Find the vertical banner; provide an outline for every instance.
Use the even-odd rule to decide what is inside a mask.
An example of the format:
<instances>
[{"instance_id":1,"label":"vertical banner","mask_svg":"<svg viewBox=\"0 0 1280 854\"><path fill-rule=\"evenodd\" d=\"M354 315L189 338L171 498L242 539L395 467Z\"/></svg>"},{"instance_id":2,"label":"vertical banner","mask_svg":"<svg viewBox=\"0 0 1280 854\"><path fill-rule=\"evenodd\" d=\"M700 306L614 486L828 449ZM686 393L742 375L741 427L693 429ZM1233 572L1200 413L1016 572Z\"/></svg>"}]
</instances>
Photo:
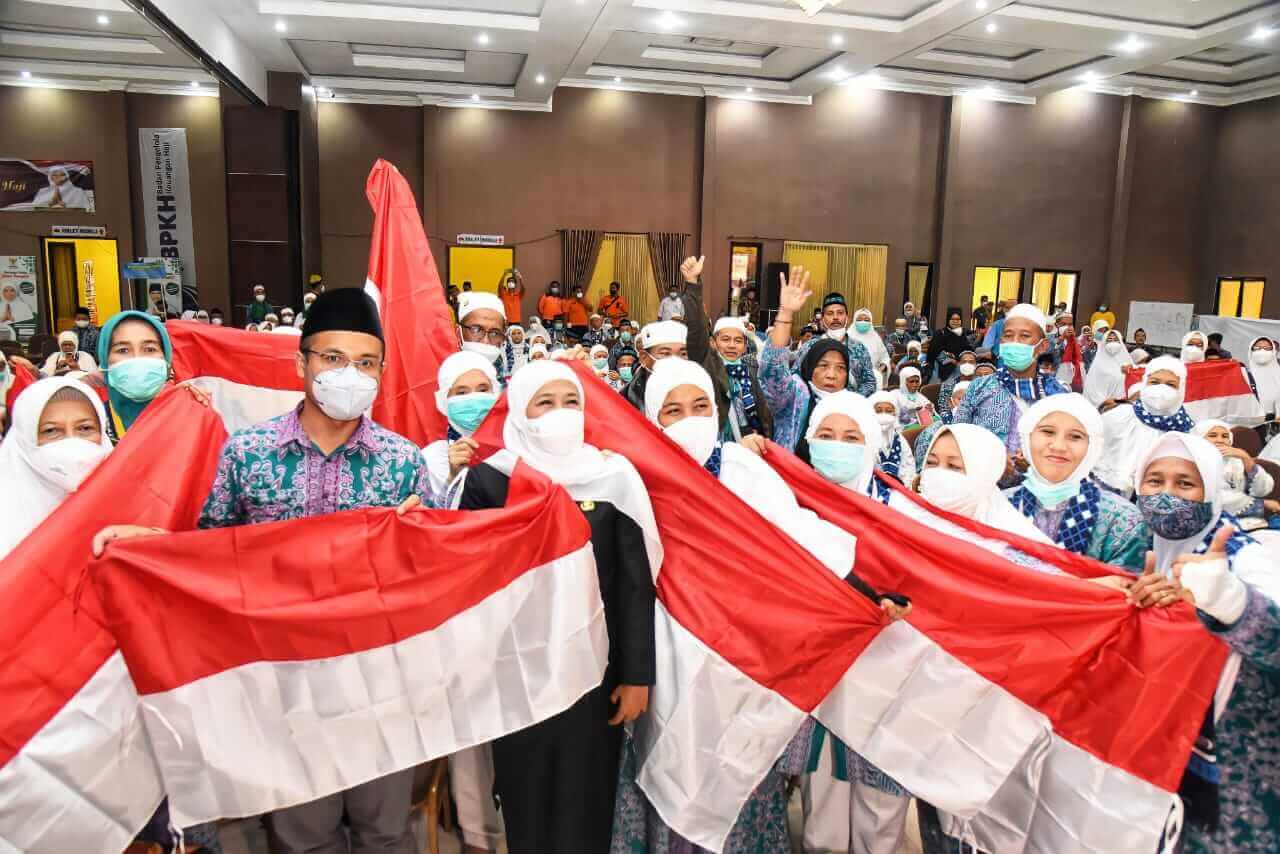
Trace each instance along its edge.
<instances>
[{"instance_id":1,"label":"vertical banner","mask_svg":"<svg viewBox=\"0 0 1280 854\"><path fill-rule=\"evenodd\" d=\"M38 330L43 328L36 285L37 277L36 256L6 256L0 256L0 327L7 327L12 334L12 338L25 344Z\"/></svg>"},{"instance_id":2,"label":"vertical banner","mask_svg":"<svg viewBox=\"0 0 1280 854\"><path fill-rule=\"evenodd\" d=\"M184 128L139 128L140 173L144 210L147 255L159 257L177 262L181 284L189 291L194 302L197 286L191 215L191 201L186 133Z\"/></svg>"}]
</instances>

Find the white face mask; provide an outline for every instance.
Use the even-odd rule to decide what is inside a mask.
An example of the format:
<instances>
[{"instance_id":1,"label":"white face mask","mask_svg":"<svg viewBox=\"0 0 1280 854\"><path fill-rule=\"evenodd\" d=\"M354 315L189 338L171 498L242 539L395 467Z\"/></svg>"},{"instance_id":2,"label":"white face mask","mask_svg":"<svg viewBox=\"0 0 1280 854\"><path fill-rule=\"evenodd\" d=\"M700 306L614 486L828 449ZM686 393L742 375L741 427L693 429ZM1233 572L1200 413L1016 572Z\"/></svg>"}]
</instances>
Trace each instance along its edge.
<instances>
[{"instance_id":1,"label":"white face mask","mask_svg":"<svg viewBox=\"0 0 1280 854\"><path fill-rule=\"evenodd\" d=\"M377 395L379 385L377 380L360 372L355 366L349 364L345 368L326 371L315 376L312 383L312 395L324 414L336 421L346 422L358 419L371 407Z\"/></svg>"},{"instance_id":2,"label":"white face mask","mask_svg":"<svg viewBox=\"0 0 1280 854\"><path fill-rule=\"evenodd\" d=\"M1156 385L1144 385L1140 392L1140 400L1147 409L1157 414L1167 415L1173 413L1179 406L1181 397L1179 390L1167 385L1160 384Z\"/></svg>"},{"instance_id":3,"label":"white face mask","mask_svg":"<svg viewBox=\"0 0 1280 854\"><path fill-rule=\"evenodd\" d=\"M1275 358L1275 354L1274 350L1260 349L1251 352L1250 357L1251 363L1255 365L1263 366L1271 364Z\"/></svg>"},{"instance_id":4,"label":"white face mask","mask_svg":"<svg viewBox=\"0 0 1280 854\"><path fill-rule=\"evenodd\" d=\"M499 347L483 342L476 342L464 341L461 346L463 350L477 353L490 362L495 361L499 358L501 352Z\"/></svg>"},{"instance_id":5,"label":"white face mask","mask_svg":"<svg viewBox=\"0 0 1280 854\"><path fill-rule=\"evenodd\" d=\"M211 319L211 324L215 326L219 326L223 325L223 319L220 317L216 317Z\"/></svg>"},{"instance_id":6,"label":"white face mask","mask_svg":"<svg viewBox=\"0 0 1280 854\"><path fill-rule=\"evenodd\" d=\"M255 294L255 300L258 302L265 302L265 294Z\"/></svg>"},{"instance_id":7,"label":"white face mask","mask_svg":"<svg viewBox=\"0 0 1280 854\"><path fill-rule=\"evenodd\" d=\"M959 364L959 372L962 376L967 377L973 376L976 370L976 364L964 362Z\"/></svg>"},{"instance_id":8,"label":"white face mask","mask_svg":"<svg viewBox=\"0 0 1280 854\"><path fill-rule=\"evenodd\" d=\"M1205 353L1204 349L1196 346L1188 345L1181 349L1181 360L1188 363L1196 363L1204 361Z\"/></svg>"},{"instance_id":9,"label":"white face mask","mask_svg":"<svg viewBox=\"0 0 1280 854\"><path fill-rule=\"evenodd\" d=\"M1122 342L1109 342L1104 346L1107 353L1113 356L1118 356L1123 352L1124 346Z\"/></svg>"},{"instance_id":10,"label":"white face mask","mask_svg":"<svg viewBox=\"0 0 1280 854\"><path fill-rule=\"evenodd\" d=\"M37 447L32 454L32 463L42 477L68 492L74 492L94 469L110 453L108 449L97 443L77 438L69 438L56 441Z\"/></svg>"},{"instance_id":11,"label":"white face mask","mask_svg":"<svg viewBox=\"0 0 1280 854\"><path fill-rule=\"evenodd\" d=\"M833 340L842 341L847 337L848 332L847 328L841 327L827 330L826 335Z\"/></svg>"},{"instance_id":12,"label":"white face mask","mask_svg":"<svg viewBox=\"0 0 1280 854\"><path fill-rule=\"evenodd\" d=\"M584 442L585 422L583 410L560 408L551 411L529 422L528 431L530 442L545 453L558 456L562 456L572 453L582 446Z\"/></svg>"},{"instance_id":13,"label":"white face mask","mask_svg":"<svg viewBox=\"0 0 1280 854\"><path fill-rule=\"evenodd\" d=\"M75 321L76 328L84 329L89 326L89 320L79 319Z\"/></svg>"},{"instance_id":14,"label":"white face mask","mask_svg":"<svg viewBox=\"0 0 1280 854\"><path fill-rule=\"evenodd\" d=\"M920 479L920 493L926 500L944 510L971 517L977 512L978 500L965 474L939 467L925 468Z\"/></svg>"},{"instance_id":15,"label":"white face mask","mask_svg":"<svg viewBox=\"0 0 1280 854\"><path fill-rule=\"evenodd\" d=\"M708 416L689 416L662 429L665 434L701 465L706 463L714 451L719 431L718 419Z\"/></svg>"},{"instance_id":16,"label":"white face mask","mask_svg":"<svg viewBox=\"0 0 1280 854\"><path fill-rule=\"evenodd\" d=\"M950 328L954 330L960 330L962 327L962 322L958 320L954 320L949 324Z\"/></svg>"}]
</instances>

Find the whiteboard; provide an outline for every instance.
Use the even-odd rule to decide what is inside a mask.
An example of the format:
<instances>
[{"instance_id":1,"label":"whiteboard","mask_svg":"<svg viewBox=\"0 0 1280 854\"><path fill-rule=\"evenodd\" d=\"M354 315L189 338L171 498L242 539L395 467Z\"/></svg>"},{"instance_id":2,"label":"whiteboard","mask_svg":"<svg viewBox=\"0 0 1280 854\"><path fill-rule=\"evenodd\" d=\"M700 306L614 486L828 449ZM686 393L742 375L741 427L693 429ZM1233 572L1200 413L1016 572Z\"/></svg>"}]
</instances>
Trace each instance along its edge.
<instances>
[{"instance_id":1,"label":"whiteboard","mask_svg":"<svg viewBox=\"0 0 1280 854\"><path fill-rule=\"evenodd\" d=\"M1180 348L1183 335L1190 331L1194 313L1194 303L1145 302L1131 301L1128 316L1127 340L1132 341L1134 331L1140 328L1146 330L1148 343L1163 347Z\"/></svg>"}]
</instances>

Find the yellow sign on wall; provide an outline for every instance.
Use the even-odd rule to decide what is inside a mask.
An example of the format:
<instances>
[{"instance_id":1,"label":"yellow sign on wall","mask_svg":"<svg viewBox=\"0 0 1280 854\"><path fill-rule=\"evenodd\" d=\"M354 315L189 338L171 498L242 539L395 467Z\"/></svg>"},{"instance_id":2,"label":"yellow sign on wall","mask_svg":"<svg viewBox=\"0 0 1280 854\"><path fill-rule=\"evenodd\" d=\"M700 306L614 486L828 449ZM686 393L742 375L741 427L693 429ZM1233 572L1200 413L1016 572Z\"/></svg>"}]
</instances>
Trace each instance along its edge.
<instances>
[{"instance_id":1,"label":"yellow sign on wall","mask_svg":"<svg viewBox=\"0 0 1280 854\"><path fill-rule=\"evenodd\" d=\"M448 263L448 282L461 290L464 282L472 282L471 290L497 293L504 273L514 267L514 247L492 247L458 246L449 246Z\"/></svg>"},{"instance_id":2,"label":"yellow sign on wall","mask_svg":"<svg viewBox=\"0 0 1280 854\"><path fill-rule=\"evenodd\" d=\"M89 309L93 325L99 326L122 309L121 283L116 241L112 239L70 239L48 238L43 241L46 276L45 286L54 333L74 327L74 311L79 305ZM72 296L71 278L74 277L74 300ZM61 247L70 247L71 253Z\"/></svg>"}]
</instances>

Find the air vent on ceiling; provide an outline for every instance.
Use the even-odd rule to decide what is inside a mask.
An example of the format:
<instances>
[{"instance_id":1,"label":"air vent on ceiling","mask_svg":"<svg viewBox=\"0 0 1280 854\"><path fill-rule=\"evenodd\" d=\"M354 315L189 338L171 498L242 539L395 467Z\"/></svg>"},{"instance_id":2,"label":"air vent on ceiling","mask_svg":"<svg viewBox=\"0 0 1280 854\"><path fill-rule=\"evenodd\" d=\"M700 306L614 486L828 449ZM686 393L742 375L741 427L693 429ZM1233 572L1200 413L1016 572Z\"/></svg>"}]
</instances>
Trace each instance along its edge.
<instances>
[{"instance_id":1,"label":"air vent on ceiling","mask_svg":"<svg viewBox=\"0 0 1280 854\"><path fill-rule=\"evenodd\" d=\"M700 47L726 49L731 48L734 44L733 40L702 37L689 38L689 43Z\"/></svg>"}]
</instances>

